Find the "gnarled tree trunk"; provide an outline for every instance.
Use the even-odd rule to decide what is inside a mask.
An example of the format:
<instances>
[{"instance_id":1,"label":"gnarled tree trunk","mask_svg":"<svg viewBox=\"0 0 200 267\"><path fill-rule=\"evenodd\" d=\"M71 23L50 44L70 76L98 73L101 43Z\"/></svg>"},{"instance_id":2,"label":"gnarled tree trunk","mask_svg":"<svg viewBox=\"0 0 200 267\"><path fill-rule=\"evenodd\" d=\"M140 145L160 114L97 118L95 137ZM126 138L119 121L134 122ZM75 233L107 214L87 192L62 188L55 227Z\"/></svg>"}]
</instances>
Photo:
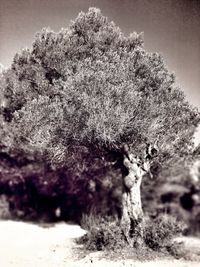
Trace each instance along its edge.
<instances>
[{"instance_id":1,"label":"gnarled tree trunk","mask_svg":"<svg viewBox=\"0 0 200 267\"><path fill-rule=\"evenodd\" d=\"M136 224L142 219L143 215L142 205L141 200L141 188L142 177L135 177L135 173L131 171L131 173L124 177L123 193L122 198L122 223L130 223L128 224L135 222ZM129 184L129 187L127 187L127 180ZM131 187L130 185L131 182Z\"/></svg>"},{"instance_id":2,"label":"gnarled tree trunk","mask_svg":"<svg viewBox=\"0 0 200 267\"><path fill-rule=\"evenodd\" d=\"M152 179L152 175L150 169L150 160L157 156L158 151L157 140L152 147L148 143L146 150L145 156L143 160L134 155L129 152L128 146L125 145L123 149L124 157L123 164L128 172L123 177L123 186L122 203L122 207L121 226L124 234L126 238L129 243L131 242L131 238L135 232L137 226L138 239L141 239L142 235L142 228L140 224L143 219L143 214L141 196L141 187L142 179L146 173L150 173L149 174Z\"/></svg>"},{"instance_id":3,"label":"gnarled tree trunk","mask_svg":"<svg viewBox=\"0 0 200 267\"><path fill-rule=\"evenodd\" d=\"M142 221L143 217L142 203L141 198L141 185L143 176L149 171L150 165L148 160L142 161L137 157L135 157L126 150L124 154L124 159L123 163L127 170L127 174L123 178L123 184L122 205L122 209L121 226L124 234L128 242L130 243L131 238L133 235L137 226L137 232L140 228L139 225ZM142 230L141 233L138 233L139 235L142 234Z\"/></svg>"}]
</instances>

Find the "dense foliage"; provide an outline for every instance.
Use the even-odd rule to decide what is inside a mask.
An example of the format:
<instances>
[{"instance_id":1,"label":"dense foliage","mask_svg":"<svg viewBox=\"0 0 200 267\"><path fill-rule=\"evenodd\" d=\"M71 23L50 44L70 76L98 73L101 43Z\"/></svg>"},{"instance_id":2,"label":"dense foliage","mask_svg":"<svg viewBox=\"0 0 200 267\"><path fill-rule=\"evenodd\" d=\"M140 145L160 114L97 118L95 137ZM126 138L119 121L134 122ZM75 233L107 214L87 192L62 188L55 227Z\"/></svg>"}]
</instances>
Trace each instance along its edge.
<instances>
[{"instance_id":1,"label":"dense foliage","mask_svg":"<svg viewBox=\"0 0 200 267\"><path fill-rule=\"evenodd\" d=\"M145 52L142 35L134 33L126 37L114 23L107 20L98 9L92 8L86 13L80 13L76 19L69 27L56 33L49 29L45 29L38 33L31 49L27 49L16 55L10 68L1 74L0 85L0 99L1 103L0 122L2 126L0 130L0 143L1 151L15 158L21 155L32 162L37 160L37 164L45 164L54 171L64 170L66 183L70 182L74 186L67 192L73 192L76 196L81 194L80 188L88 189L95 199L95 193L100 188L106 188L107 194L119 196L120 192L114 193L113 189L120 185L120 161L122 144L127 143L133 152L141 156L147 143L159 140L160 154L159 158L163 171L176 162L183 159L191 152L194 132L200 120L199 112L187 102L182 91L176 88L174 75L169 72L160 54ZM54 180L49 178L47 184Z\"/></svg>"}]
</instances>

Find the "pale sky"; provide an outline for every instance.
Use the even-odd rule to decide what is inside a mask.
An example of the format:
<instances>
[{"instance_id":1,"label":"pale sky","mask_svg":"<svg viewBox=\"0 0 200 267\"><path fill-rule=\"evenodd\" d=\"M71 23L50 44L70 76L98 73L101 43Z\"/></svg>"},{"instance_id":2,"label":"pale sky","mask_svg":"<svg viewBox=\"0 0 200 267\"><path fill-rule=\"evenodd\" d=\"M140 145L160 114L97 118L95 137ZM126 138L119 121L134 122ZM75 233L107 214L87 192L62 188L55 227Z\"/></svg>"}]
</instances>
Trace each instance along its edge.
<instances>
[{"instance_id":1,"label":"pale sky","mask_svg":"<svg viewBox=\"0 0 200 267\"><path fill-rule=\"evenodd\" d=\"M14 54L24 47L30 47L36 32L41 30L44 27L49 27L58 32L63 27L67 27L70 21L75 18L80 11L87 11L89 7L96 7L100 8L103 14L113 21L127 34L134 31L139 32L144 32L145 43L145 47L148 51L161 52L170 70L175 72L177 79L177 83L185 93L189 101L200 109L200 9L200 0L0 0L0 63L7 67L11 64Z\"/></svg>"}]
</instances>

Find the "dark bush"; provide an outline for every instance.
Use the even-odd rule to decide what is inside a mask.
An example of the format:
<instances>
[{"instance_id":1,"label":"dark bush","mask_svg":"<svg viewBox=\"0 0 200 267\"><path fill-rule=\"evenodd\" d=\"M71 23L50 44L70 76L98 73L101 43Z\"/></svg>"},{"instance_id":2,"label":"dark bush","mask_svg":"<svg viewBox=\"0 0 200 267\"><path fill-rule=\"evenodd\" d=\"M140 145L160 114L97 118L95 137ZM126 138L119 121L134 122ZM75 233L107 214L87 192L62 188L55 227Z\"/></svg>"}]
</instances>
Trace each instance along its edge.
<instances>
[{"instance_id":1,"label":"dark bush","mask_svg":"<svg viewBox=\"0 0 200 267\"><path fill-rule=\"evenodd\" d=\"M127 242L118 222L116 219L103 218L92 215L84 215L81 226L87 230L89 230L87 234L79 239L78 242L84 245L85 249L95 251L104 250L102 251L119 250L128 250L130 255L135 255L144 254L148 256L150 251L153 251L163 253L163 255L171 255L177 258L182 256L183 249L180 243L177 248L176 244L174 244L174 238L181 234L185 228L185 225L173 217L168 215L163 215L157 218L153 219L149 218L145 218L143 222L135 228L132 237L131 242Z\"/></svg>"},{"instance_id":2,"label":"dark bush","mask_svg":"<svg viewBox=\"0 0 200 267\"><path fill-rule=\"evenodd\" d=\"M94 208L96 212L104 216L119 213L120 205L120 196L121 192L119 183L120 179L120 175L118 174L119 179L116 179L115 175L111 172L103 176L103 173L91 173L88 177L88 174L79 174L75 177L71 175L70 171L63 168L58 170L52 168L46 164L33 159L29 160L21 155L9 155L6 153L0 153L0 195L6 196L9 208L13 216L19 217L25 219L42 219L50 221L61 220L71 220L79 222L83 213L89 214ZM60 215L58 218L55 210L60 209Z\"/></svg>"},{"instance_id":3,"label":"dark bush","mask_svg":"<svg viewBox=\"0 0 200 267\"><path fill-rule=\"evenodd\" d=\"M88 216L86 214L83 218L81 225L84 228L88 230L88 232L86 235L79 239L78 243L84 244L84 247L88 250L96 251L103 250L116 250L122 248L126 246L126 242L124 236L120 227L119 223L113 217L112 219L108 217L104 218L98 216L98 217L91 215Z\"/></svg>"},{"instance_id":4,"label":"dark bush","mask_svg":"<svg viewBox=\"0 0 200 267\"><path fill-rule=\"evenodd\" d=\"M167 247L168 246L172 243L174 238L182 234L186 228L186 225L182 222L178 221L176 218L166 214L161 214L160 216L154 219L146 219L143 224L143 235L144 243L150 248L154 250L162 250L162 249Z\"/></svg>"}]
</instances>

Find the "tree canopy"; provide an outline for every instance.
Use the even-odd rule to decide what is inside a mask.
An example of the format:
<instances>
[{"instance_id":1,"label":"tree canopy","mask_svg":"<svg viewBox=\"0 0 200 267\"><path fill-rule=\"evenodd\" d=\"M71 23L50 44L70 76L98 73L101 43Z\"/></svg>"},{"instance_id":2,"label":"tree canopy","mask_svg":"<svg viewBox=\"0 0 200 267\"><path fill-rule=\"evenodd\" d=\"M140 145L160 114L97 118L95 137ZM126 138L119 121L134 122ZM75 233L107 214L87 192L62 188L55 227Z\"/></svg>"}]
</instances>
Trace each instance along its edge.
<instances>
[{"instance_id":1,"label":"tree canopy","mask_svg":"<svg viewBox=\"0 0 200 267\"><path fill-rule=\"evenodd\" d=\"M93 158L101 151L120 151L123 144L128 144L135 153L141 154L146 143L150 143L158 138L163 158L170 160L175 154L178 158L188 152L192 144L192 138L195 130L200 120L199 112L186 101L184 94L175 84L175 76L167 68L162 57L159 53L152 53L145 51L142 34L133 33L126 37L117 26L102 15L99 9L91 8L87 13L81 12L68 28L56 33L49 29L44 29L36 35L31 49L26 49L15 55L11 67L3 72L0 83L1 115L0 119L2 127L0 131L2 149L10 151L21 151L25 153L37 155L43 159L63 166L74 160L77 165L91 154Z\"/></svg>"}]
</instances>

